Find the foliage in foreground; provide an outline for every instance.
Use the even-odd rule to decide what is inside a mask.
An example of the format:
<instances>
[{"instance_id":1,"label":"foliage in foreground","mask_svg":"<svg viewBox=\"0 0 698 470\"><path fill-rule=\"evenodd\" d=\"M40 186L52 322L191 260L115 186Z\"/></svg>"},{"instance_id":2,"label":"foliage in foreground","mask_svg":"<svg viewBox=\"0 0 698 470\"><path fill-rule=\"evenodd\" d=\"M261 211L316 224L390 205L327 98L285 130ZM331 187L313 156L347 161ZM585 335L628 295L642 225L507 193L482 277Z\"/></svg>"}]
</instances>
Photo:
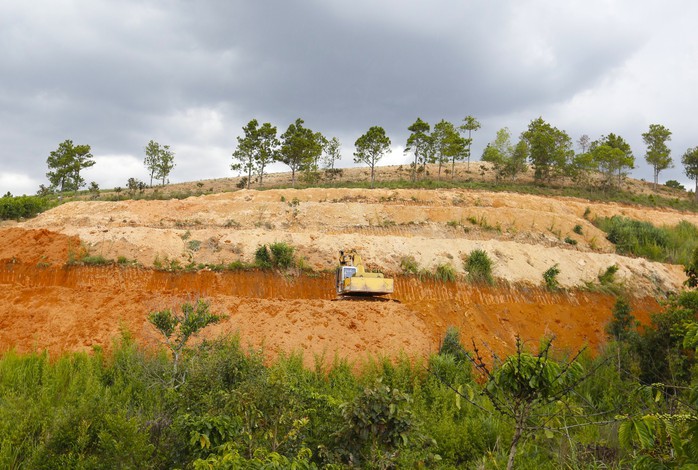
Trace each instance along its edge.
<instances>
[{"instance_id":1,"label":"foliage in foreground","mask_svg":"<svg viewBox=\"0 0 698 470\"><path fill-rule=\"evenodd\" d=\"M300 354L283 357L268 365L259 351L244 351L237 337L204 342L193 348L183 348L179 360L183 379L173 384L171 351L145 352L125 334L109 352L77 353L51 358L45 353L18 354L11 351L0 357L0 468L286 468L502 468L509 464L519 468L614 468L639 466L681 466L694 461L698 432L698 384L694 376L694 355L698 340L698 292L687 292L677 297L643 329L637 329L627 302L617 305L611 341L596 359L585 355L566 359L545 340L537 350L520 341L516 353L504 359L481 360L478 350L466 351L455 328L447 330L440 351L423 362L401 359L394 361L373 359L361 365L317 357L315 368L305 368ZM159 325L168 332L172 323L165 314ZM484 372L484 380L473 379Z\"/></svg>"}]
</instances>

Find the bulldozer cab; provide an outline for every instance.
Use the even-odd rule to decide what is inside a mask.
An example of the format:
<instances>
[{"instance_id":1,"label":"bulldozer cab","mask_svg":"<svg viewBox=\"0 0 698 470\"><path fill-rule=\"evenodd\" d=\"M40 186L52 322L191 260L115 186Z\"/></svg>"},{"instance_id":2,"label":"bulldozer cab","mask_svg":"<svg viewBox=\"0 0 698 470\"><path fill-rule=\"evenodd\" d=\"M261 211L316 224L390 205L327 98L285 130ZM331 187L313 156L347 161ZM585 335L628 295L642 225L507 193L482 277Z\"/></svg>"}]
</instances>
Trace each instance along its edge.
<instances>
[{"instance_id":1,"label":"bulldozer cab","mask_svg":"<svg viewBox=\"0 0 698 470\"><path fill-rule=\"evenodd\" d=\"M337 268L336 275L336 290L338 294L342 294L344 291L344 280L353 276L357 273L357 268L354 266L341 266Z\"/></svg>"}]
</instances>

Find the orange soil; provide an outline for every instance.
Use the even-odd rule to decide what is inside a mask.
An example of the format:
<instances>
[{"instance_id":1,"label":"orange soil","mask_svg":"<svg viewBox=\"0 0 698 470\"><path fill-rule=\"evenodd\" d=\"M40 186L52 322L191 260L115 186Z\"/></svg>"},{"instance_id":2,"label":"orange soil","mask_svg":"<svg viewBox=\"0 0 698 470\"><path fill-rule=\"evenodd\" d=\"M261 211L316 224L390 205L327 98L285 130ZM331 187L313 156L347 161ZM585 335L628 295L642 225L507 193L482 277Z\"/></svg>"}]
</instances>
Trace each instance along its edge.
<instances>
[{"instance_id":1,"label":"orange soil","mask_svg":"<svg viewBox=\"0 0 698 470\"><path fill-rule=\"evenodd\" d=\"M473 339L498 354L511 352L516 333L534 345L542 335L555 335L557 347L574 349L587 344L594 350L604 341L604 327L614 300L609 296L593 293L551 293L537 289L497 288L477 288L465 283L442 284L401 277L395 280L401 302L332 301L332 276L287 278L268 272L215 273L208 271L175 274L136 268L104 267L41 267L20 263L7 263L0 270L0 352L14 347L18 351L47 350L54 354L70 351L88 350L97 345L108 348L121 329L126 328L144 345L157 345L158 336L145 317L150 312L201 297L210 300L213 312L226 314L228 318L220 324L208 328L203 336L211 338L238 332L245 345L263 349L270 358L281 352L302 351L307 364L312 364L315 356L324 355L330 361L335 354L357 361L371 354L394 357L403 352L412 357L425 356L437 349L439 341L448 325L458 326L466 343ZM638 303L640 321L647 321L648 311L658 307L650 298Z\"/></svg>"}]
</instances>

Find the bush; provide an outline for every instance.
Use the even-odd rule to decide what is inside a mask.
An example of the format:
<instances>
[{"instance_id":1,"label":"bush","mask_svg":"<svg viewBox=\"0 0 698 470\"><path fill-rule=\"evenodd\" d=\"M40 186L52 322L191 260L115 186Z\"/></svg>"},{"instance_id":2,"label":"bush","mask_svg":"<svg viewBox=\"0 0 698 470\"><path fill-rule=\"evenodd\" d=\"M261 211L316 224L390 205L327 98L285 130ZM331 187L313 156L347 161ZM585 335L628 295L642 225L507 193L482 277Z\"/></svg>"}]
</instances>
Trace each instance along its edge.
<instances>
[{"instance_id":1,"label":"bush","mask_svg":"<svg viewBox=\"0 0 698 470\"><path fill-rule=\"evenodd\" d=\"M410 255L409 256L405 256L401 258L400 266L404 273L409 274L415 275L419 274L419 265L414 256Z\"/></svg>"},{"instance_id":2,"label":"bush","mask_svg":"<svg viewBox=\"0 0 698 470\"><path fill-rule=\"evenodd\" d=\"M468 359L468 355L460 340L460 332L455 326L449 326L446 331L439 350L439 355L447 354L453 356L458 363L463 362Z\"/></svg>"},{"instance_id":3,"label":"bush","mask_svg":"<svg viewBox=\"0 0 698 470\"><path fill-rule=\"evenodd\" d=\"M12 219L16 220L33 217L49 208L48 200L42 197L32 196L22 196L14 197L6 195L0 198L0 220L8 220Z\"/></svg>"},{"instance_id":4,"label":"bush","mask_svg":"<svg viewBox=\"0 0 698 470\"><path fill-rule=\"evenodd\" d=\"M615 273L620 269L616 264L610 266L606 269L604 273L598 275L598 280L602 285L606 285L613 284L615 280Z\"/></svg>"},{"instance_id":5,"label":"bush","mask_svg":"<svg viewBox=\"0 0 698 470\"><path fill-rule=\"evenodd\" d=\"M543 273L543 277L547 288L552 291L559 289L559 283L556 277L560 274L560 270L557 263Z\"/></svg>"},{"instance_id":6,"label":"bush","mask_svg":"<svg viewBox=\"0 0 698 470\"><path fill-rule=\"evenodd\" d=\"M485 250L477 249L471 252L464 260L464 267L467 273L467 278L470 282L477 283L483 283L491 285L494 283L492 275L492 261Z\"/></svg>"},{"instance_id":7,"label":"bush","mask_svg":"<svg viewBox=\"0 0 698 470\"><path fill-rule=\"evenodd\" d=\"M434 275L435 279L445 282L455 282L457 279L457 275L453 266L449 264L441 264L436 267Z\"/></svg>"},{"instance_id":8,"label":"bush","mask_svg":"<svg viewBox=\"0 0 698 470\"><path fill-rule=\"evenodd\" d=\"M262 245L255 251L255 262L259 267L267 269L275 268L280 269L287 269L296 266L295 256L294 258L295 249L294 247L284 242L276 242L269 245Z\"/></svg>"}]
</instances>

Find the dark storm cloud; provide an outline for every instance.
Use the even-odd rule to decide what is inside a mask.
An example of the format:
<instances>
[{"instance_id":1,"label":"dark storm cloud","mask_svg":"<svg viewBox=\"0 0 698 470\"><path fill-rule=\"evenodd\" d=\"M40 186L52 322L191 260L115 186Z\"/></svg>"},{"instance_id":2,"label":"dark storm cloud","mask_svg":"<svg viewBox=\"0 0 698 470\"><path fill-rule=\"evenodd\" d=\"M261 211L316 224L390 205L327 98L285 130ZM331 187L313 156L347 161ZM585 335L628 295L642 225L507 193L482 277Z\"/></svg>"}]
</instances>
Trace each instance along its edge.
<instances>
[{"instance_id":1,"label":"dark storm cloud","mask_svg":"<svg viewBox=\"0 0 698 470\"><path fill-rule=\"evenodd\" d=\"M144 145L152 137L182 149L176 171L183 171L181 178L222 176L204 173L209 166L225 172L240 126L254 117L277 124L281 133L297 116L325 134L348 136L344 147L373 124L385 126L397 146L405 141L407 126L419 116L433 122L443 117L458 120L470 113L484 120L530 112L529 119L603 81L643 45L647 34L630 22L619 21L615 13L582 5L540 0L500 2L438 0L427 3L318 0L274 1L66 1L24 2L12 0L0 5L0 124L0 174L29 176L34 187L44 181L46 155L66 138L92 145L94 155L131 156L131 166L141 159ZM103 175L121 174L117 168L101 170Z\"/></svg>"}]
</instances>

